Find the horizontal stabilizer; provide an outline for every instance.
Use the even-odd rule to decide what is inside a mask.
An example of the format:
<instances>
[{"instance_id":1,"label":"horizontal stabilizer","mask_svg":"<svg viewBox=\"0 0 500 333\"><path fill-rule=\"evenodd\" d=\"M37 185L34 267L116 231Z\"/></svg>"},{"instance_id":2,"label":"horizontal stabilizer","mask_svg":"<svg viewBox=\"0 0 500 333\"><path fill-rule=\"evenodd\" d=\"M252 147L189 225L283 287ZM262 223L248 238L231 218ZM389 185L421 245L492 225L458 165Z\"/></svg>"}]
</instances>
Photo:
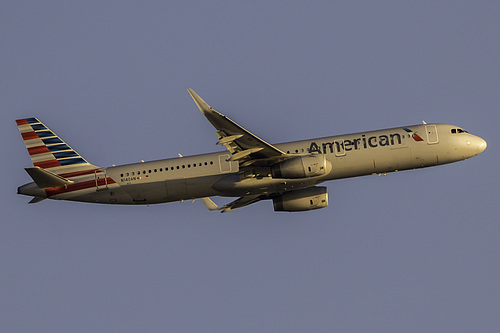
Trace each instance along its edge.
<instances>
[{"instance_id":1,"label":"horizontal stabilizer","mask_svg":"<svg viewBox=\"0 0 500 333\"><path fill-rule=\"evenodd\" d=\"M29 204L32 204L40 202L48 198L38 197L33 197L31 201L30 200Z\"/></svg>"},{"instance_id":2,"label":"horizontal stabilizer","mask_svg":"<svg viewBox=\"0 0 500 333\"><path fill-rule=\"evenodd\" d=\"M42 168L37 166L33 167L25 168L25 169L30 176L37 185L38 187L43 188L49 188L53 187L64 186L73 183L73 181L69 180Z\"/></svg>"}]
</instances>

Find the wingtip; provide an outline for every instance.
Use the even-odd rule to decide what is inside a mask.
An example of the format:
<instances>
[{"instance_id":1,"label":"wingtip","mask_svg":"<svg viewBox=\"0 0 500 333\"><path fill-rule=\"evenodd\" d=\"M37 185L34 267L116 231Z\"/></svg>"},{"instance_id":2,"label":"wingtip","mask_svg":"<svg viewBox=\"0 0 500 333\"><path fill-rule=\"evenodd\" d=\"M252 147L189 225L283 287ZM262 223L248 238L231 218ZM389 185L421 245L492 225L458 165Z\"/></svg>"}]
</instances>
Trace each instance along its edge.
<instances>
[{"instance_id":1,"label":"wingtip","mask_svg":"<svg viewBox=\"0 0 500 333\"><path fill-rule=\"evenodd\" d=\"M216 204L208 197L203 197L205 198L201 198L202 202L204 203L208 210L213 211L217 210L221 210L221 208Z\"/></svg>"},{"instance_id":2,"label":"wingtip","mask_svg":"<svg viewBox=\"0 0 500 333\"><path fill-rule=\"evenodd\" d=\"M202 113L208 112L211 108L193 89L189 88L187 89L192 98Z\"/></svg>"}]
</instances>

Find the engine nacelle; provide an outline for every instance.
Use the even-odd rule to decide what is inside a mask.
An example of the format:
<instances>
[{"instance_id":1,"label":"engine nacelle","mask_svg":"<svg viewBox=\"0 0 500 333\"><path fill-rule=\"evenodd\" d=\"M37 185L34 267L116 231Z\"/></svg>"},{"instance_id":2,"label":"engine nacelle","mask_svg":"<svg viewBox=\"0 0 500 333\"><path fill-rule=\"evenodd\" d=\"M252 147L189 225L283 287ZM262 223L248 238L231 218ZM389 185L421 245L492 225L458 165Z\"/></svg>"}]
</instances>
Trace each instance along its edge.
<instances>
[{"instance_id":1,"label":"engine nacelle","mask_svg":"<svg viewBox=\"0 0 500 333\"><path fill-rule=\"evenodd\" d=\"M308 188L284 193L278 197L273 199L274 211L285 211L289 212L306 211L328 207L328 196L326 187L316 186L314 187Z\"/></svg>"},{"instance_id":2,"label":"engine nacelle","mask_svg":"<svg viewBox=\"0 0 500 333\"><path fill-rule=\"evenodd\" d=\"M299 156L282 162L272 166L271 169L272 178L302 178L320 176L331 171L331 163L327 160L325 155L311 155L309 156Z\"/></svg>"}]
</instances>

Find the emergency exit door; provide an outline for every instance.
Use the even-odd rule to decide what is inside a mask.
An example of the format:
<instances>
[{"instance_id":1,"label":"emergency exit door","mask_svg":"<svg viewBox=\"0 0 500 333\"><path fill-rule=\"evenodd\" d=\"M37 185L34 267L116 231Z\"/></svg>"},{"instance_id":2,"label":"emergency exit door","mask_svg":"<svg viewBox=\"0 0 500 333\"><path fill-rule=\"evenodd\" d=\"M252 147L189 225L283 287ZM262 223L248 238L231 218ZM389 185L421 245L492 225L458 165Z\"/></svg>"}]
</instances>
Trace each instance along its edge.
<instances>
[{"instance_id":1,"label":"emergency exit door","mask_svg":"<svg viewBox=\"0 0 500 333\"><path fill-rule=\"evenodd\" d=\"M437 130L436 125L426 125L425 128L426 128L427 140L428 144L434 144L438 143L438 134Z\"/></svg>"}]
</instances>

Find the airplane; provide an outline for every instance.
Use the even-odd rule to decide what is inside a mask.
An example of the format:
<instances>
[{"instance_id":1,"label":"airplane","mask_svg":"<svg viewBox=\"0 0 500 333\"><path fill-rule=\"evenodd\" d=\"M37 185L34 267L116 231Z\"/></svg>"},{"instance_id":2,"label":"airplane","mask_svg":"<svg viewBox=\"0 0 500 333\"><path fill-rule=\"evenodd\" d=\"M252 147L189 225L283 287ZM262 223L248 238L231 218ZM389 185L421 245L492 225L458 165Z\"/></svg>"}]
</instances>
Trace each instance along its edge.
<instances>
[{"instance_id":1,"label":"airplane","mask_svg":"<svg viewBox=\"0 0 500 333\"><path fill-rule=\"evenodd\" d=\"M407 170L435 166L464 160L479 154L486 149L486 141L457 126L444 124L422 124L276 144L271 144L253 134L224 115L216 111L191 89L187 90L201 112L215 128L218 139L217 145L225 146L226 151L174 158L109 167L99 167L91 164L35 117L16 120L33 165L25 169L33 181L18 188L18 194L32 196L31 204L47 199L64 200L92 203L134 205L148 205L201 198L208 209L226 212L264 200L273 200L274 211L299 212L328 207L328 195L326 187L318 185L326 181ZM220 207L210 197L240 197Z\"/></svg>"}]
</instances>

